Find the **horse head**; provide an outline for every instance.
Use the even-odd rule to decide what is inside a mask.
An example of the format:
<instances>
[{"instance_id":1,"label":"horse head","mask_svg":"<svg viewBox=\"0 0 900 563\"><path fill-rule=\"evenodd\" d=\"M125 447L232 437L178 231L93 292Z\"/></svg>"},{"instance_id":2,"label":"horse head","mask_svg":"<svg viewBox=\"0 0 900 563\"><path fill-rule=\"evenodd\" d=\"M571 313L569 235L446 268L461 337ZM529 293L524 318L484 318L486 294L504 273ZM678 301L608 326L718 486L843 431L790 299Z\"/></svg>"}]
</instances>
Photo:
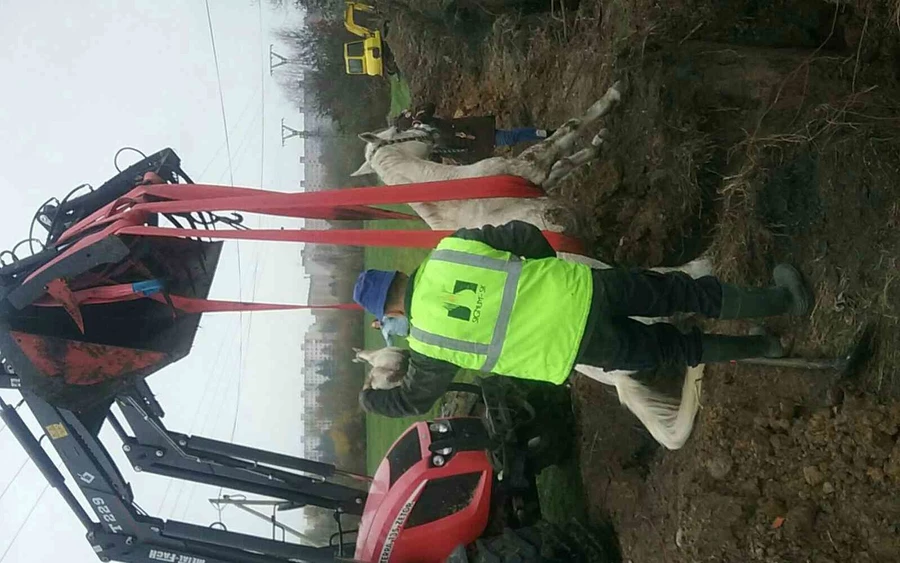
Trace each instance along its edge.
<instances>
[{"instance_id":1,"label":"horse head","mask_svg":"<svg viewBox=\"0 0 900 563\"><path fill-rule=\"evenodd\" d=\"M361 167L350 175L357 176L376 173L372 166L372 160L377 152L388 147L406 156L426 160L436 144L437 129L427 125L421 124L404 131L399 131L393 126L377 132L368 132L359 134L359 138L366 143L365 152L365 161Z\"/></svg>"}]
</instances>

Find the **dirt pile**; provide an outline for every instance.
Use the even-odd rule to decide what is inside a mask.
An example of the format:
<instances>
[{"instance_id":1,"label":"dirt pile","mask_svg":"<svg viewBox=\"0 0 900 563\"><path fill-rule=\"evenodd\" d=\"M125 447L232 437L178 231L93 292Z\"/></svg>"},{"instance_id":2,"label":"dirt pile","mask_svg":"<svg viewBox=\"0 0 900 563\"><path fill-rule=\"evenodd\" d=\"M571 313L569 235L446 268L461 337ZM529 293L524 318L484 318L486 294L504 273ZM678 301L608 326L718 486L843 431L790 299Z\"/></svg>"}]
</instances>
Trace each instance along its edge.
<instances>
[{"instance_id":1,"label":"dirt pile","mask_svg":"<svg viewBox=\"0 0 900 563\"><path fill-rule=\"evenodd\" d=\"M682 561L892 561L900 551L900 505L892 494L900 484L900 405L872 405L865 396L840 396L840 392L828 394L818 406L795 403L787 397L803 380L785 375L788 385L771 384L770 378L755 379L755 374L743 368L731 379L719 369L707 376L708 404L695 435L683 451L653 456L648 464L642 450L654 447L640 436L627 440L597 440L586 434L584 447L593 462L584 466L585 483L592 483L593 498L603 500L594 507L600 512L611 511L627 558L645 562ZM613 412L619 409L596 395L597 389L584 381L581 397L596 413L598 401ZM748 399L747 387L754 386L777 391L768 400ZM584 424L624 416L619 413L588 416Z\"/></svg>"},{"instance_id":2,"label":"dirt pile","mask_svg":"<svg viewBox=\"0 0 900 563\"><path fill-rule=\"evenodd\" d=\"M435 101L442 113L493 113L502 126L560 123L586 109L615 79L626 78L632 88L622 105L607 121L612 140L604 159L574 174L561 189L561 208L595 244L599 258L634 266L679 262L705 251L726 281L767 284L773 264L784 260L799 266L816 290L817 304L809 320L773 319L768 328L794 337L794 354L816 357L843 354L865 320L879 324L877 353L856 380L837 382L829 375L743 367L708 368L696 432L681 452L661 452L632 415L620 408L611 389L580 379L574 387L580 411L581 463L585 486L598 521L610 516L619 533L624 559L642 563L688 561L840 562L845 561L900 561L900 446L898 442L900 383L900 285L896 275L900 249L900 103L900 28L896 1L777 2L690 0L671 2L582 0L576 9L534 15L496 14L484 17L477 45L464 32L443 30L438 46L433 32L408 29L396 56L409 72L414 96ZM746 325L715 328L736 333Z\"/></svg>"}]
</instances>

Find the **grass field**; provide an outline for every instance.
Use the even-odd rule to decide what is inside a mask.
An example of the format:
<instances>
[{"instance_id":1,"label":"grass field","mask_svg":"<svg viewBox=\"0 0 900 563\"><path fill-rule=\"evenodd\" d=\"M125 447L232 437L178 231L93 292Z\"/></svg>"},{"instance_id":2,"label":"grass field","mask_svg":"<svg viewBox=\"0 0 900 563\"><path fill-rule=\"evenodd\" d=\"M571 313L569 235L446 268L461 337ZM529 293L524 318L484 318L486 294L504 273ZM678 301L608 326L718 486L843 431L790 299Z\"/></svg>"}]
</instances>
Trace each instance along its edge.
<instances>
[{"instance_id":1,"label":"grass field","mask_svg":"<svg viewBox=\"0 0 900 563\"><path fill-rule=\"evenodd\" d=\"M390 87L390 108L388 117L393 118L400 114L400 112L410 107L411 103L411 95L409 85L405 78L401 74L388 75L388 80Z\"/></svg>"}]
</instances>

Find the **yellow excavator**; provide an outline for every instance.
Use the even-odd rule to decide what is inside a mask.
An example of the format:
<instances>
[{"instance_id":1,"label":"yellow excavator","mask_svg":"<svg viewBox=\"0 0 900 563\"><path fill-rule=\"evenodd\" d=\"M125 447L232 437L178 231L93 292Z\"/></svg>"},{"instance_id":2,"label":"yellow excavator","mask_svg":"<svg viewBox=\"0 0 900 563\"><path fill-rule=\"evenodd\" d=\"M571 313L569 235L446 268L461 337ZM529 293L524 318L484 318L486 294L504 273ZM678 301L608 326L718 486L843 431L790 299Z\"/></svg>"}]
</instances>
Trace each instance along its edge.
<instances>
[{"instance_id":1,"label":"yellow excavator","mask_svg":"<svg viewBox=\"0 0 900 563\"><path fill-rule=\"evenodd\" d=\"M352 75L384 76L386 74L395 74L397 70L388 46L383 40L387 32L379 29L373 29L357 23L356 19L361 12L373 16L376 12L374 7L363 2L347 1L344 18L345 28L351 33L363 39L344 44L344 54L346 73Z\"/></svg>"}]
</instances>

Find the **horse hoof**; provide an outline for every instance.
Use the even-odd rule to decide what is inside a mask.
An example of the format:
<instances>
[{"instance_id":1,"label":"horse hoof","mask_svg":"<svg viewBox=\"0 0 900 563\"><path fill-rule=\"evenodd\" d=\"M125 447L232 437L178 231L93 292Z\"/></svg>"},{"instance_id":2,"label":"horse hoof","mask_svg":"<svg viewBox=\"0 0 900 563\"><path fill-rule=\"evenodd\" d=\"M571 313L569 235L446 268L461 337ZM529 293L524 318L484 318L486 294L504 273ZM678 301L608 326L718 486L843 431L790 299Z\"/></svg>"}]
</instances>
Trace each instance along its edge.
<instances>
[{"instance_id":1,"label":"horse hoof","mask_svg":"<svg viewBox=\"0 0 900 563\"><path fill-rule=\"evenodd\" d=\"M566 173L566 171L570 171L572 168L572 163L570 157L564 157L553 164L551 168L551 176L555 173Z\"/></svg>"},{"instance_id":2,"label":"horse hoof","mask_svg":"<svg viewBox=\"0 0 900 563\"><path fill-rule=\"evenodd\" d=\"M600 130L597 135L594 136L591 142L592 146L596 147L600 147L605 142L609 132L606 128Z\"/></svg>"},{"instance_id":3,"label":"horse hoof","mask_svg":"<svg viewBox=\"0 0 900 563\"><path fill-rule=\"evenodd\" d=\"M574 169L572 161L568 158L562 158L553 165L549 174L543 185L544 189L548 192L553 190L561 180L570 174Z\"/></svg>"},{"instance_id":4,"label":"horse hoof","mask_svg":"<svg viewBox=\"0 0 900 563\"><path fill-rule=\"evenodd\" d=\"M566 121L560 128L566 130L574 130L578 128L581 124L581 119L573 118Z\"/></svg>"}]
</instances>

